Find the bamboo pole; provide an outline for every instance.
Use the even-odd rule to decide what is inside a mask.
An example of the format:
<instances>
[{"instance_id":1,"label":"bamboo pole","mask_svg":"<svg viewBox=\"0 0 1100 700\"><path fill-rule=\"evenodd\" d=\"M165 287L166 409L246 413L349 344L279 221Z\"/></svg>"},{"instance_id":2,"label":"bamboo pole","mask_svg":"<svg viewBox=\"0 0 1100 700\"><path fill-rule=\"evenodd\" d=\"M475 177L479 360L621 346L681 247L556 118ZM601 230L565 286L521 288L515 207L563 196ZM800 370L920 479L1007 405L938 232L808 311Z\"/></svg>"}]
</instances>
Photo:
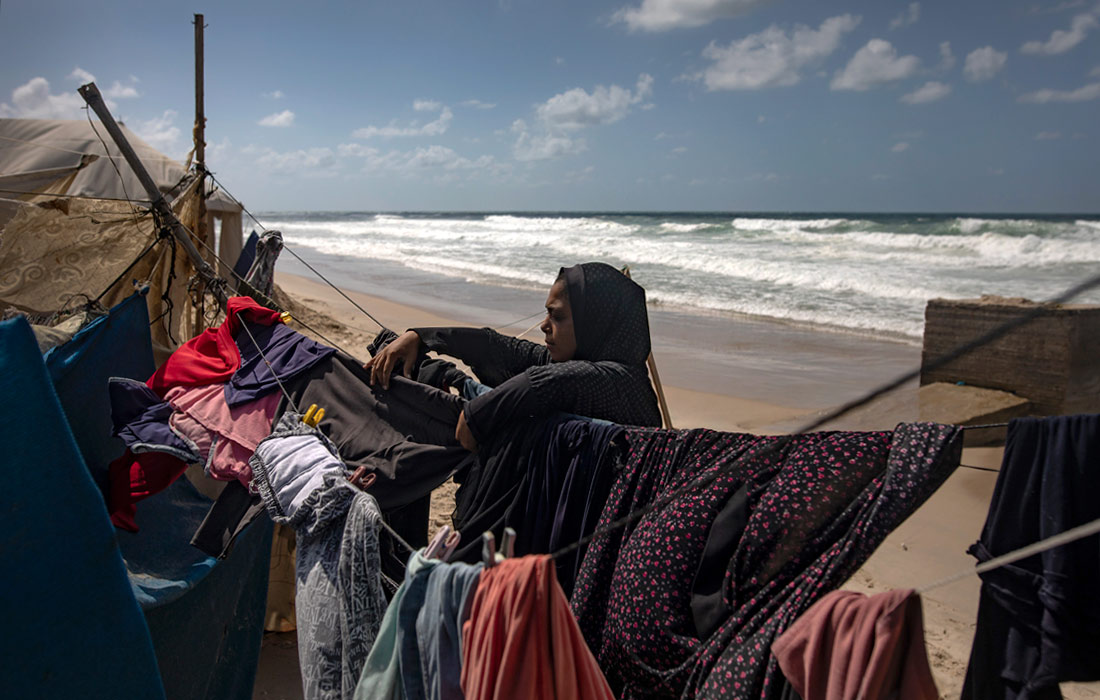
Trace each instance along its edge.
<instances>
[{"instance_id":1,"label":"bamboo pole","mask_svg":"<svg viewBox=\"0 0 1100 700\"><path fill-rule=\"evenodd\" d=\"M206 172L205 165L204 70L204 23L202 14L194 14L195 80L195 120L193 130L193 136L196 170L200 179L197 192L198 204L194 232L195 236L213 249L213 241L208 241L205 183ZM195 322L195 334L202 332L204 320L197 306L194 310ZM215 260L210 260L210 264L215 264Z\"/></svg>"},{"instance_id":2,"label":"bamboo pole","mask_svg":"<svg viewBox=\"0 0 1100 700\"><path fill-rule=\"evenodd\" d=\"M188 233L176 216L114 119L106 105L95 83L91 82L80 87L78 91L88 105L98 116L147 193L152 203L152 207L167 223L174 237L180 242L200 277L223 308L228 300L225 288L225 281L217 277L211 267L202 257Z\"/></svg>"},{"instance_id":3,"label":"bamboo pole","mask_svg":"<svg viewBox=\"0 0 1100 700\"><path fill-rule=\"evenodd\" d=\"M652 350L647 357L647 364L658 399L660 409L665 427L671 429L673 425L654 357ZM632 279L629 265L622 269L623 274Z\"/></svg>"}]
</instances>

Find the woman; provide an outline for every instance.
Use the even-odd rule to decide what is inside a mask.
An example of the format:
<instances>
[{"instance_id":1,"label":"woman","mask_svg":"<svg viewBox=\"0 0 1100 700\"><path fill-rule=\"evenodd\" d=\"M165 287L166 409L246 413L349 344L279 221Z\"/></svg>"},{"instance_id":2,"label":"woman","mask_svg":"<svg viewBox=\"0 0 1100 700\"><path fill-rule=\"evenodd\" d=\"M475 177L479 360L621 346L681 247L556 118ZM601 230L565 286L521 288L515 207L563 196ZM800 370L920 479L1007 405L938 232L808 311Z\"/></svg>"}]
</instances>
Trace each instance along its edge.
<instances>
[{"instance_id":1,"label":"woman","mask_svg":"<svg viewBox=\"0 0 1100 700\"><path fill-rule=\"evenodd\" d=\"M371 370L371 383L388 388L389 376L401 362L404 375L409 377L423 349L453 356L469 364L479 378L494 389L470 401L459 418L455 437L471 452L508 421L518 418L540 417L558 410L629 425L661 427L661 417L646 367L650 342L644 290L618 270L604 263L589 263L561 269L546 302L547 316L540 327L545 336L545 346L500 334L488 328L422 328L406 331L364 365Z\"/></svg>"}]
</instances>

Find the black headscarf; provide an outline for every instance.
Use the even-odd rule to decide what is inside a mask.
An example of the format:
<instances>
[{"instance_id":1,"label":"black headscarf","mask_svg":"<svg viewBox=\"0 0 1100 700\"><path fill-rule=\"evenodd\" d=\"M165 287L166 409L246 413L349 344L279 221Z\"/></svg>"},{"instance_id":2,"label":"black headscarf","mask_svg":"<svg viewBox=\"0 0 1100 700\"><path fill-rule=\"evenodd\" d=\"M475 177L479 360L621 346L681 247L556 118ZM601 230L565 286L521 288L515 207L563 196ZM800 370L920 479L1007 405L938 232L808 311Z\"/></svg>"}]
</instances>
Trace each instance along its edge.
<instances>
[{"instance_id":1,"label":"black headscarf","mask_svg":"<svg viewBox=\"0 0 1100 700\"><path fill-rule=\"evenodd\" d=\"M566 283L577 345L577 349L573 359L594 361L609 360L631 365L645 364L651 348L644 289L617 269L605 263L591 262L560 269L559 276Z\"/></svg>"}]
</instances>

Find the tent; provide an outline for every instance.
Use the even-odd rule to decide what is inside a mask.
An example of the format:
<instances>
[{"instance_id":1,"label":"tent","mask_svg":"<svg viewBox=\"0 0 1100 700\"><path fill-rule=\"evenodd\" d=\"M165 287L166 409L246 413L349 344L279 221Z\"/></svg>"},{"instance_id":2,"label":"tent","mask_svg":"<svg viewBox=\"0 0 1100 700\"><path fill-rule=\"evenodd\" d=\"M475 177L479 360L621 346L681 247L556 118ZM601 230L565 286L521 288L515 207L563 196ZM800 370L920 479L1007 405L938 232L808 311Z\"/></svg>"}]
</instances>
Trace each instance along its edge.
<instances>
[{"instance_id":1,"label":"tent","mask_svg":"<svg viewBox=\"0 0 1100 700\"><path fill-rule=\"evenodd\" d=\"M0 230L24 202L42 194L59 196L114 200L131 200L137 203L148 203L148 195L103 126L84 120L0 119ZM219 257L232 265L241 252L242 205L216 188L206 199L207 231L214 232L214 221L220 221L220 237L217 248ZM121 123L123 132L160 190L171 200L184 191L189 176L187 166L156 150Z\"/></svg>"}]
</instances>

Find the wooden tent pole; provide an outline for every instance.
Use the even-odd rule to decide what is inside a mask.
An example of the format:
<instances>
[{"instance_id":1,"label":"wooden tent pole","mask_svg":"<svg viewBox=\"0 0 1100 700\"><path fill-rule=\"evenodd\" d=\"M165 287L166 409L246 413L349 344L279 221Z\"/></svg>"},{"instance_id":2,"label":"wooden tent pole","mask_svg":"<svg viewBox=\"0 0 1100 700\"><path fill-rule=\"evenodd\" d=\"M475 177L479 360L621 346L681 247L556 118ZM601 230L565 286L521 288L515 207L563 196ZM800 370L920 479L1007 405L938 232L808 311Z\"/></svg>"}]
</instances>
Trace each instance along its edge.
<instances>
[{"instance_id":1,"label":"wooden tent pole","mask_svg":"<svg viewBox=\"0 0 1100 700\"><path fill-rule=\"evenodd\" d=\"M657 395L659 402L659 407L661 412L665 427L671 429L673 426L670 413L664 393L654 357L651 350L647 358L647 364ZM632 279L629 266L625 266L622 271L628 278Z\"/></svg>"},{"instance_id":2,"label":"wooden tent pole","mask_svg":"<svg viewBox=\"0 0 1100 700\"><path fill-rule=\"evenodd\" d=\"M109 111L96 84L92 82L80 87L78 91L90 108L96 113L142 185L152 202L152 208L167 222L174 237L180 242L200 277L223 308L229 299L225 289L225 281L217 277L209 264L203 259L186 230L178 219Z\"/></svg>"},{"instance_id":3,"label":"wooden tent pole","mask_svg":"<svg viewBox=\"0 0 1100 700\"><path fill-rule=\"evenodd\" d=\"M200 179L197 192L198 202L194 233L197 238L213 248L213 241L209 241L206 223L207 214L205 184L206 175L205 162L204 72L204 15L195 13L194 20L195 71L195 117L193 136L196 170ZM196 334L202 331L204 320L199 309L194 308L194 330Z\"/></svg>"}]
</instances>

